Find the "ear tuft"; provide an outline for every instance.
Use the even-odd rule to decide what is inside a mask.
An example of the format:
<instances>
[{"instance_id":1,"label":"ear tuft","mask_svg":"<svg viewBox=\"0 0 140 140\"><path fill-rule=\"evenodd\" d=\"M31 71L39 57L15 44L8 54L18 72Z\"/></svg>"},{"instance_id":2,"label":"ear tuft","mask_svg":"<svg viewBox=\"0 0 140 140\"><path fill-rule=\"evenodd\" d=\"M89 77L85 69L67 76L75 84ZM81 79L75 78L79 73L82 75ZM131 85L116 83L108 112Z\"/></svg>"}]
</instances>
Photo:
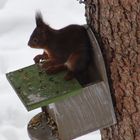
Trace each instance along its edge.
<instances>
[{"instance_id":1,"label":"ear tuft","mask_svg":"<svg viewBox=\"0 0 140 140\"><path fill-rule=\"evenodd\" d=\"M36 20L36 26L38 26L38 27L44 24L41 12L39 11L37 11L36 14L35 18Z\"/></svg>"}]
</instances>

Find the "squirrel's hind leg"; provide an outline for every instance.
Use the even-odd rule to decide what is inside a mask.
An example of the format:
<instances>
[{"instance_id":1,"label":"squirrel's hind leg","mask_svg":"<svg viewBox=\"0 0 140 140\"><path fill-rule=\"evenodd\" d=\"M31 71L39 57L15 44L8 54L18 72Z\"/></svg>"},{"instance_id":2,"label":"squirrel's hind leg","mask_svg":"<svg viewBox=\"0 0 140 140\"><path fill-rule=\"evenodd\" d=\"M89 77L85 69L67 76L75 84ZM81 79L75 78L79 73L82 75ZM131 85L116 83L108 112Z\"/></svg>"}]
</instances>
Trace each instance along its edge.
<instances>
[{"instance_id":1,"label":"squirrel's hind leg","mask_svg":"<svg viewBox=\"0 0 140 140\"><path fill-rule=\"evenodd\" d=\"M68 71L64 78L66 81L72 80L74 77L74 73L68 70Z\"/></svg>"},{"instance_id":2,"label":"squirrel's hind leg","mask_svg":"<svg viewBox=\"0 0 140 140\"><path fill-rule=\"evenodd\" d=\"M84 50L79 50L71 54L65 64L67 66L68 70L74 73L75 73L85 70L87 66L88 62L88 56Z\"/></svg>"}]
</instances>

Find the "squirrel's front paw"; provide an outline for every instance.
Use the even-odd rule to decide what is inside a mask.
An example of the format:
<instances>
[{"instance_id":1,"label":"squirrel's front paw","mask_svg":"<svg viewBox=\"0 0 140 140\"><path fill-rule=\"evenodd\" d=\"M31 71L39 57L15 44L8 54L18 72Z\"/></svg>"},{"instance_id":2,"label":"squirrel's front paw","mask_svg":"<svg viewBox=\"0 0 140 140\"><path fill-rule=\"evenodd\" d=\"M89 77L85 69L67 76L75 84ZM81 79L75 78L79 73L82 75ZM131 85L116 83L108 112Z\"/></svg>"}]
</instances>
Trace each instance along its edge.
<instances>
[{"instance_id":1,"label":"squirrel's front paw","mask_svg":"<svg viewBox=\"0 0 140 140\"><path fill-rule=\"evenodd\" d=\"M50 68L51 64L47 62L44 62L41 66L42 69L47 70L48 68L49 66Z\"/></svg>"},{"instance_id":2,"label":"squirrel's front paw","mask_svg":"<svg viewBox=\"0 0 140 140\"><path fill-rule=\"evenodd\" d=\"M35 56L33 60L34 60L35 63L39 63L41 60L45 60L47 59L43 56L45 55L38 55L36 56Z\"/></svg>"},{"instance_id":3,"label":"squirrel's front paw","mask_svg":"<svg viewBox=\"0 0 140 140\"><path fill-rule=\"evenodd\" d=\"M47 59L47 61L43 63L41 67L44 69L48 69L49 67L53 67L55 65L55 61L50 59Z\"/></svg>"},{"instance_id":4,"label":"squirrel's front paw","mask_svg":"<svg viewBox=\"0 0 140 140\"><path fill-rule=\"evenodd\" d=\"M38 56L35 56L33 60L34 60L35 63L39 63L42 58L41 59L41 55L36 55Z\"/></svg>"},{"instance_id":5,"label":"squirrel's front paw","mask_svg":"<svg viewBox=\"0 0 140 140\"><path fill-rule=\"evenodd\" d=\"M57 73L57 67L53 66L51 66L47 68L46 71L47 74L53 74Z\"/></svg>"}]
</instances>

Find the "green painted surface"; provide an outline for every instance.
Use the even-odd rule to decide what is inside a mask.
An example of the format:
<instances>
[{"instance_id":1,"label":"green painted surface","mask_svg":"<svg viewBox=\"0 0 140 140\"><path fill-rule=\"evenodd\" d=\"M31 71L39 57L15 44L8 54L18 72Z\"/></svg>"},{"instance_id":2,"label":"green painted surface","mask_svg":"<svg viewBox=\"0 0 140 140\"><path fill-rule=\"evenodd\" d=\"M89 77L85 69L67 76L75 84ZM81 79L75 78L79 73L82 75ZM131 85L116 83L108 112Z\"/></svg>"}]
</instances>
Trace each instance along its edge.
<instances>
[{"instance_id":1,"label":"green painted surface","mask_svg":"<svg viewBox=\"0 0 140 140\"><path fill-rule=\"evenodd\" d=\"M15 90L17 94L25 106L28 111L32 110L39 107L45 106L48 104L67 98L67 97L75 95L81 93L82 88L81 86L76 79L74 79L69 81L65 81L64 78L64 74L65 76L66 72L61 72L56 74L50 75L43 71L36 65L31 65L31 66L12 72L6 74L7 78L12 86Z\"/></svg>"}]
</instances>

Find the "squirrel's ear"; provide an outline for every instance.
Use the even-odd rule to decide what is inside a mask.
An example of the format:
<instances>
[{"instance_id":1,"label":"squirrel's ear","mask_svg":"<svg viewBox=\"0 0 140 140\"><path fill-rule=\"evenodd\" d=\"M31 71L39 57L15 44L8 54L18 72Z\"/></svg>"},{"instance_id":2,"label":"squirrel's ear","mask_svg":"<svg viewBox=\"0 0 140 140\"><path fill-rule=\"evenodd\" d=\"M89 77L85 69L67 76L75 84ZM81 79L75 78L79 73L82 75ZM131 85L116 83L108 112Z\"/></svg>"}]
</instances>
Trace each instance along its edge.
<instances>
[{"instance_id":1,"label":"squirrel's ear","mask_svg":"<svg viewBox=\"0 0 140 140\"><path fill-rule=\"evenodd\" d=\"M37 12L36 13L36 18L35 16L36 22L36 26L38 27L43 25L44 24L41 12L39 11Z\"/></svg>"}]
</instances>

